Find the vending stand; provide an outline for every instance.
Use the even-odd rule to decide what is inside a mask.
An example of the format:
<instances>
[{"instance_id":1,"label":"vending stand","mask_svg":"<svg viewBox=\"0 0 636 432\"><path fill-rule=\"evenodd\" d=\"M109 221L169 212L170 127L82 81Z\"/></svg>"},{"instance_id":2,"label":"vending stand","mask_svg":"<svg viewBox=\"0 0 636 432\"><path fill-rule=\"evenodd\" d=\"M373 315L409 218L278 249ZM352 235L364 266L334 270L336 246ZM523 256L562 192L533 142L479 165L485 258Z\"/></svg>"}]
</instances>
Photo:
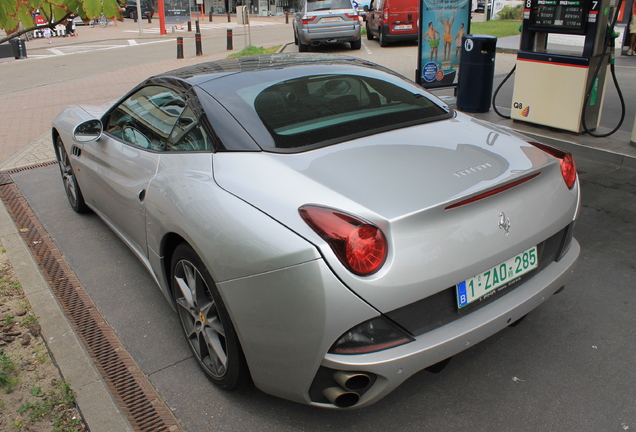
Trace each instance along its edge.
<instances>
[{"instance_id":1,"label":"vending stand","mask_svg":"<svg viewBox=\"0 0 636 432\"><path fill-rule=\"evenodd\" d=\"M600 121L610 54L607 48L608 21L615 0L526 0L520 46L517 57L511 116L513 119L579 133L583 131L583 121L589 130L597 129ZM583 47L573 47L564 49L562 45L548 43L552 35L577 35L584 40Z\"/></svg>"}]
</instances>

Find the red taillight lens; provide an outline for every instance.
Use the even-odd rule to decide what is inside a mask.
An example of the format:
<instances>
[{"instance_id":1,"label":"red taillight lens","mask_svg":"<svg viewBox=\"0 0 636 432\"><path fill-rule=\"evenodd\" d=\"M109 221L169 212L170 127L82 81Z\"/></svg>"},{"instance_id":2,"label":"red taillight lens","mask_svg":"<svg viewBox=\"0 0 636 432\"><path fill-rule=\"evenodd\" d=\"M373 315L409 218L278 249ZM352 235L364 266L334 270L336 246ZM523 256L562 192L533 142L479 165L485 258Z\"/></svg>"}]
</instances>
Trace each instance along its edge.
<instances>
[{"instance_id":1,"label":"red taillight lens","mask_svg":"<svg viewBox=\"0 0 636 432\"><path fill-rule=\"evenodd\" d=\"M569 189L572 189L576 181L577 175L576 166L573 158L571 154L560 149L536 142L530 142L533 146L537 147L551 155L559 159L561 173L566 184Z\"/></svg>"},{"instance_id":2,"label":"red taillight lens","mask_svg":"<svg viewBox=\"0 0 636 432\"><path fill-rule=\"evenodd\" d=\"M354 274L364 276L370 275L378 271L385 262L388 250L386 238L380 229L374 225L358 217L334 209L312 205L304 205L299 208L300 215L311 228L327 242L342 263Z\"/></svg>"},{"instance_id":3,"label":"red taillight lens","mask_svg":"<svg viewBox=\"0 0 636 432\"><path fill-rule=\"evenodd\" d=\"M318 17L316 16L306 16L301 19L302 24L308 24L313 21Z\"/></svg>"},{"instance_id":4,"label":"red taillight lens","mask_svg":"<svg viewBox=\"0 0 636 432\"><path fill-rule=\"evenodd\" d=\"M357 14L345 13L345 17L346 16L351 19L358 19L358 15Z\"/></svg>"}]
</instances>

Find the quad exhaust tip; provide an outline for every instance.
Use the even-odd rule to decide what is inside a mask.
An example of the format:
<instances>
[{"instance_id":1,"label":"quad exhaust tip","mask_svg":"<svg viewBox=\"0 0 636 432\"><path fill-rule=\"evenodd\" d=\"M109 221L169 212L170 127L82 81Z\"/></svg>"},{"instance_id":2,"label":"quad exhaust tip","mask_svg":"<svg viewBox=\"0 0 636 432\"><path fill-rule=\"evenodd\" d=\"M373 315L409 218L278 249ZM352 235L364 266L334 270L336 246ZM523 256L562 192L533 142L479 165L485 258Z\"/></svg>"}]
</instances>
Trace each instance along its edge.
<instances>
[{"instance_id":1,"label":"quad exhaust tip","mask_svg":"<svg viewBox=\"0 0 636 432\"><path fill-rule=\"evenodd\" d=\"M368 374L356 372L338 371L332 377L340 387L330 387L323 390L323 395L334 405L339 408L348 408L354 406L359 402L360 398L359 392L366 389L371 383L371 378Z\"/></svg>"}]
</instances>

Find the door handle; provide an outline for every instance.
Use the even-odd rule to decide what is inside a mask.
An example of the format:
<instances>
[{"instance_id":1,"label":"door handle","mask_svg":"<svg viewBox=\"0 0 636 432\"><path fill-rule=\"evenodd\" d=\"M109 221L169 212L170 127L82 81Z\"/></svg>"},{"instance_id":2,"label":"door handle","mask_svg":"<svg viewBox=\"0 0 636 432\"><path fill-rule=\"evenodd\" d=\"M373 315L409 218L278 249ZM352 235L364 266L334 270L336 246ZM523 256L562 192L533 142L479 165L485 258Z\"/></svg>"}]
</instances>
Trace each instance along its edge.
<instances>
[{"instance_id":1,"label":"door handle","mask_svg":"<svg viewBox=\"0 0 636 432\"><path fill-rule=\"evenodd\" d=\"M146 191L147 190L143 189L138 193L138 199L140 203L144 203L143 202L145 198Z\"/></svg>"}]
</instances>

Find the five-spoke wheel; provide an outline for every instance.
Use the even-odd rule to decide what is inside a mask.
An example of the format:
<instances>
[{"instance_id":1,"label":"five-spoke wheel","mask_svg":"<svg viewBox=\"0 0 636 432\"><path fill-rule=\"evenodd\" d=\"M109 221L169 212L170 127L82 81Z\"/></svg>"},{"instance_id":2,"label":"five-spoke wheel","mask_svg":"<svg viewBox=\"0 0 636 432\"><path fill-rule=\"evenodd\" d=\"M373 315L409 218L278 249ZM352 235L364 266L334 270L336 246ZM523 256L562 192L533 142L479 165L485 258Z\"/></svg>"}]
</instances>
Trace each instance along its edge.
<instances>
[{"instance_id":1,"label":"five-spoke wheel","mask_svg":"<svg viewBox=\"0 0 636 432\"><path fill-rule=\"evenodd\" d=\"M239 387L248 379L249 374L235 330L220 296L208 272L197 254L187 243L182 243L175 251L172 261L172 289L183 331L196 360L214 383L229 390Z\"/></svg>"},{"instance_id":2,"label":"five-spoke wheel","mask_svg":"<svg viewBox=\"0 0 636 432\"><path fill-rule=\"evenodd\" d=\"M56 142L55 149L59 167L63 181L65 191L70 204L74 211L81 213L85 212L88 210L75 176L63 143L60 137L57 137Z\"/></svg>"}]
</instances>

